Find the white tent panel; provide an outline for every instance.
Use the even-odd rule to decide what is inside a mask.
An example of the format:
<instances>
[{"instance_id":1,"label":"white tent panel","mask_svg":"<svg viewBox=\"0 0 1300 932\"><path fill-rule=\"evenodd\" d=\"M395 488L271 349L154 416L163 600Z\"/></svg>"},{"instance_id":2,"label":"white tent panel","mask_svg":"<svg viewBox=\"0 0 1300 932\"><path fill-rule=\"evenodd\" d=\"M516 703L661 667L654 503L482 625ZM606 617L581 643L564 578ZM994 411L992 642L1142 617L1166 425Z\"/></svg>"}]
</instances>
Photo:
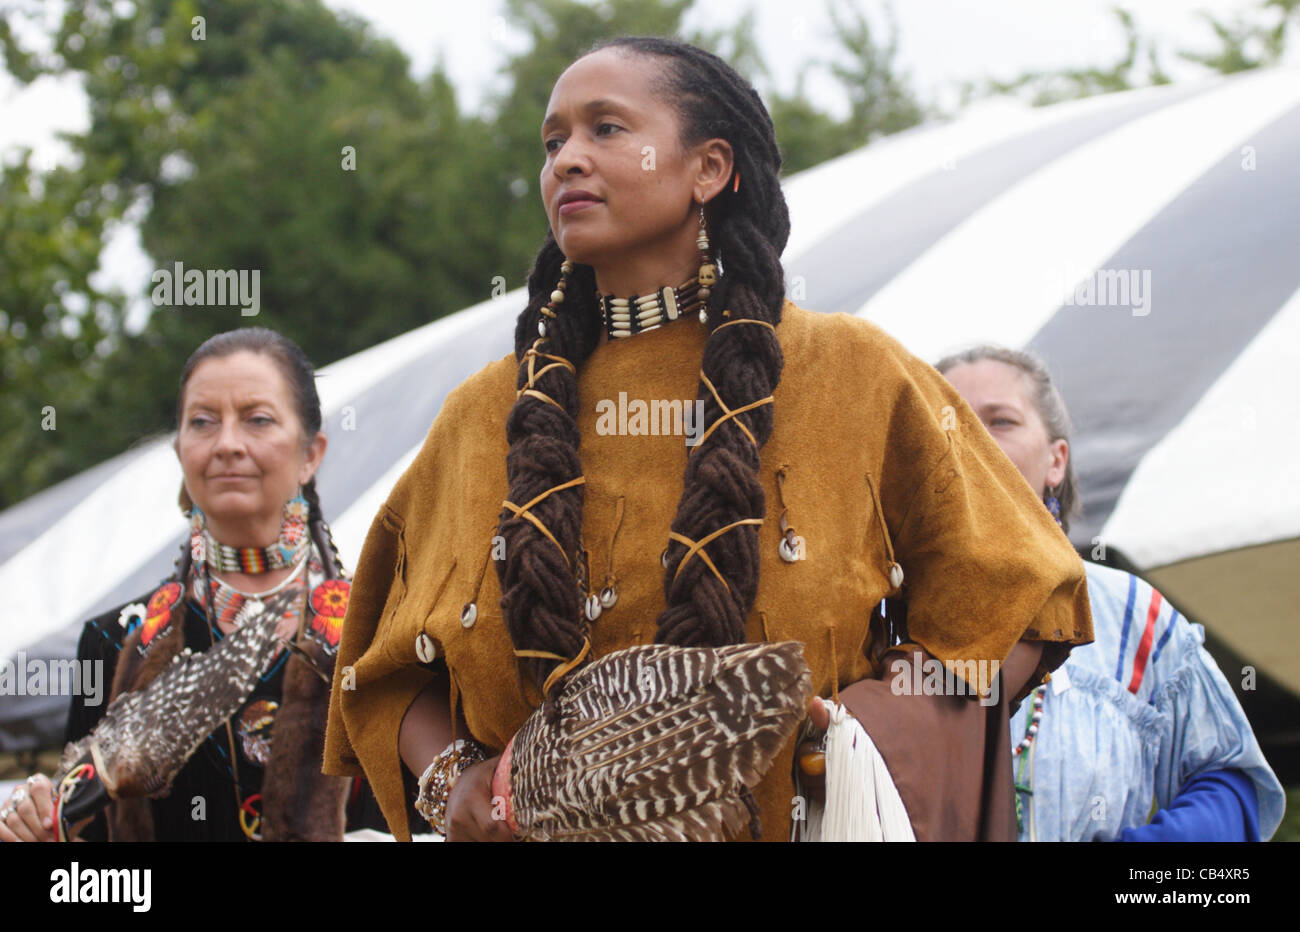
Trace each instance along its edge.
<instances>
[{"instance_id":1,"label":"white tent panel","mask_svg":"<svg viewBox=\"0 0 1300 932\"><path fill-rule=\"evenodd\" d=\"M499 312L503 304L518 310L527 300L527 288L519 288L442 318L319 369L317 383L324 416L327 421L346 404L363 394L389 375L426 354L455 346L459 338Z\"/></svg>"},{"instance_id":2,"label":"white tent panel","mask_svg":"<svg viewBox=\"0 0 1300 932\"><path fill-rule=\"evenodd\" d=\"M354 501L338 519L331 523L331 531L344 566L351 569L357 566L365 538L376 515L397 481L410 465L423 445L422 442L399 458L396 463Z\"/></svg>"},{"instance_id":3,"label":"white tent panel","mask_svg":"<svg viewBox=\"0 0 1300 932\"><path fill-rule=\"evenodd\" d=\"M932 362L946 353L978 341L1022 347L1059 308L1077 283L1096 269L1149 220L1243 140L1300 103L1300 82L1290 72L1266 72L1222 84L1219 88L1124 124L1064 157L1051 162L971 215L874 295L857 311L902 341L915 355Z\"/></svg>"},{"instance_id":4,"label":"white tent panel","mask_svg":"<svg viewBox=\"0 0 1300 932\"><path fill-rule=\"evenodd\" d=\"M784 255L787 264L800 258L833 230L898 191L936 171L953 170L964 159L1022 135L1091 114L1169 95L1174 88L1167 85L1119 94L1100 95L1043 108L1032 108L1006 97L993 98L972 105L956 121L943 125L919 127L873 141L869 146L838 157L793 176L784 186L790 212L791 231Z\"/></svg>"},{"instance_id":5,"label":"white tent panel","mask_svg":"<svg viewBox=\"0 0 1300 932\"><path fill-rule=\"evenodd\" d=\"M1127 484L1101 534L1103 541L1118 547L1141 568L1146 569L1206 555L1296 537L1300 532L1300 446L1296 427L1300 424L1300 293L1299 289L1204 395L1188 415L1145 456Z\"/></svg>"},{"instance_id":6,"label":"white tent panel","mask_svg":"<svg viewBox=\"0 0 1300 932\"><path fill-rule=\"evenodd\" d=\"M169 441L154 441L146 451L114 474L37 538L0 566L0 591L5 592L4 624L0 626L0 658L8 657L22 647L88 613L89 608L107 595L120 579L136 570L145 554L154 554L177 535L179 518L177 500L182 474Z\"/></svg>"}]
</instances>

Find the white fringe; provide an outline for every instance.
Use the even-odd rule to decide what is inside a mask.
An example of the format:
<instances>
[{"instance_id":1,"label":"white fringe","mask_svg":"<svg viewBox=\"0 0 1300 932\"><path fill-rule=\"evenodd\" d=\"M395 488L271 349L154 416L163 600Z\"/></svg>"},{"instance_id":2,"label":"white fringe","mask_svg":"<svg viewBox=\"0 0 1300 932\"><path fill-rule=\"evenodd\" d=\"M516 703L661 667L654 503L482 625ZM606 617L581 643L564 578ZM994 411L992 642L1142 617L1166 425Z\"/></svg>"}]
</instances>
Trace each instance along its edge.
<instances>
[{"instance_id":1,"label":"white fringe","mask_svg":"<svg viewBox=\"0 0 1300 932\"><path fill-rule=\"evenodd\" d=\"M806 841L916 841L906 810L883 759L861 724L839 704L827 703L831 719L827 734L825 804L809 806Z\"/></svg>"}]
</instances>

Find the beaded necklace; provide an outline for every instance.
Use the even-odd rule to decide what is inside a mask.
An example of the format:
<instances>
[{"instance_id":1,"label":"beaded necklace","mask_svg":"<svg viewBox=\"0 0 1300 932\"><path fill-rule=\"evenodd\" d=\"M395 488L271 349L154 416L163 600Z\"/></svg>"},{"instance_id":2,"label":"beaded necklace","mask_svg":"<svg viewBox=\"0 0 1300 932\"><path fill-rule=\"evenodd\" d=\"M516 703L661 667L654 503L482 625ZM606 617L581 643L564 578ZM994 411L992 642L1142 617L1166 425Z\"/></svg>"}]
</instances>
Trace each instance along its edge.
<instances>
[{"instance_id":1,"label":"beaded necklace","mask_svg":"<svg viewBox=\"0 0 1300 932\"><path fill-rule=\"evenodd\" d=\"M1017 824L1019 834L1024 832L1023 816L1024 802L1022 795L1032 797L1032 746L1039 731L1045 703L1046 685L1041 685L1032 692L1032 711L1026 727L1025 736L1012 751L1016 772L1014 783ZM1062 525L1059 502L1053 490L1045 504L1058 526ZM1027 765L1029 770L1028 780L1025 773Z\"/></svg>"},{"instance_id":2,"label":"beaded necklace","mask_svg":"<svg viewBox=\"0 0 1300 932\"><path fill-rule=\"evenodd\" d=\"M309 578L311 542L307 529L308 504L301 494L286 503L280 538L269 548L231 547L217 543L208 530L203 512L195 507L192 514L191 535L191 553L194 560L192 593L207 621L209 645L214 647L222 622L236 628L260 615L265 609L264 600L288 588L302 588L303 600L298 607L299 631L308 609L308 594L312 588ZM237 749L231 720L227 719L224 728L239 827L247 839L261 841L261 792L245 796L241 789ZM224 581L212 576L212 570L256 574L287 567L294 569L283 581L260 593L245 592Z\"/></svg>"},{"instance_id":3,"label":"beaded necklace","mask_svg":"<svg viewBox=\"0 0 1300 932\"><path fill-rule=\"evenodd\" d=\"M308 587L305 571L308 562L305 556L298 568L287 578L270 590L259 594L243 593L223 581L212 579L211 565L205 562L201 566L201 589L211 597L201 602L206 620L210 646L215 646L218 629L218 613L212 610L225 601L225 610L235 612L233 623L237 626L265 610L262 598L281 591L289 586L302 585L304 602L298 608L299 626L307 611ZM263 796L260 792L245 797L241 791L237 751L231 719L227 719L224 726L229 750L229 761L239 826L245 837L252 841L262 841L260 804Z\"/></svg>"},{"instance_id":4,"label":"beaded necklace","mask_svg":"<svg viewBox=\"0 0 1300 932\"><path fill-rule=\"evenodd\" d=\"M717 283L718 269L712 256L704 210L701 204L696 245L701 262L696 276L676 287L665 286L648 295L620 298L610 295L599 297L605 329L610 340L628 337L638 333L656 329L665 322L675 320L683 314L698 313L701 324L709 323L708 300ZM572 263L566 258L561 265L561 276L547 302L541 309L537 328L540 338L548 336L548 322L557 319L559 308L565 299L569 276L573 269Z\"/></svg>"},{"instance_id":5,"label":"beaded necklace","mask_svg":"<svg viewBox=\"0 0 1300 932\"><path fill-rule=\"evenodd\" d=\"M202 579L196 576L192 593L201 610L211 618L213 624L219 631L222 624L237 627L261 613L265 600L291 586L308 586L305 571L309 562L305 554L303 559L285 579L271 588L262 592L246 592L221 579L212 577L206 572L201 576L208 576L208 591L205 596Z\"/></svg>"},{"instance_id":6,"label":"beaded necklace","mask_svg":"<svg viewBox=\"0 0 1300 932\"><path fill-rule=\"evenodd\" d=\"M268 547L234 547L217 542L208 529L204 513L196 506L191 510L192 556L196 563L205 562L220 572L232 572L253 575L297 566L311 548L307 525L310 510L306 500L300 493L285 504L281 530L278 540Z\"/></svg>"},{"instance_id":7,"label":"beaded necklace","mask_svg":"<svg viewBox=\"0 0 1300 932\"><path fill-rule=\"evenodd\" d=\"M1025 773L1028 762L1032 756L1031 751L1035 738L1038 733L1043 715L1046 686L1038 686L1032 694L1032 711L1026 729L1025 736L1012 751L1013 758L1016 768L1016 776L1014 781L1017 824L1019 832L1024 833L1024 801L1021 796L1032 796L1032 771L1028 781Z\"/></svg>"},{"instance_id":8,"label":"beaded necklace","mask_svg":"<svg viewBox=\"0 0 1300 932\"><path fill-rule=\"evenodd\" d=\"M656 329L666 322L676 320L679 316L694 314L704 307L708 292L695 277L674 288L667 285L648 295L619 298L609 295L601 297L606 332L611 340L629 337L637 333Z\"/></svg>"}]
</instances>

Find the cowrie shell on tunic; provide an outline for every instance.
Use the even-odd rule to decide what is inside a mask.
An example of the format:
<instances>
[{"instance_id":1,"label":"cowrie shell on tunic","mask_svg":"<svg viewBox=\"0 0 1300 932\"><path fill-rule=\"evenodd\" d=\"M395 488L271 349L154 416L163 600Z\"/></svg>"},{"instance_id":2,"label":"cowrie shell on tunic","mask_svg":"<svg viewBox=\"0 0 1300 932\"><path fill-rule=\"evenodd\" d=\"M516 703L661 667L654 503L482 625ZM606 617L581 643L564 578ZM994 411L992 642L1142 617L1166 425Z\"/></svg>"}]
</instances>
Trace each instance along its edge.
<instances>
[{"instance_id":1,"label":"cowrie shell on tunic","mask_svg":"<svg viewBox=\"0 0 1300 932\"><path fill-rule=\"evenodd\" d=\"M904 573L902 567L897 562L890 565L889 574L889 581L894 589L900 588L904 579Z\"/></svg>"},{"instance_id":2,"label":"cowrie shell on tunic","mask_svg":"<svg viewBox=\"0 0 1300 932\"><path fill-rule=\"evenodd\" d=\"M463 607L460 620L463 628L471 629L475 623L477 616L477 608L475 602L469 602Z\"/></svg>"},{"instance_id":3,"label":"cowrie shell on tunic","mask_svg":"<svg viewBox=\"0 0 1300 932\"><path fill-rule=\"evenodd\" d=\"M585 615L589 621L596 621L599 617L602 611L602 605L599 597L593 593L586 598L585 609Z\"/></svg>"},{"instance_id":4,"label":"cowrie shell on tunic","mask_svg":"<svg viewBox=\"0 0 1300 932\"><path fill-rule=\"evenodd\" d=\"M429 663L436 659L437 655L437 651L436 646L431 638L427 634L422 632L415 638L415 648L416 654L419 660L424 663Z\"/></svg>"},{"instance_id":5,"label":"cowrie shell on tunic","mask_svg":"<svg viewBox=\"0 0 1300 932\"><path fill-rule=\"evenodd\" d=\"M599 596L600 604L607 609L613 607L617 600L617 589L611 585L602 589Z\"/></svg>"}]
</instances>

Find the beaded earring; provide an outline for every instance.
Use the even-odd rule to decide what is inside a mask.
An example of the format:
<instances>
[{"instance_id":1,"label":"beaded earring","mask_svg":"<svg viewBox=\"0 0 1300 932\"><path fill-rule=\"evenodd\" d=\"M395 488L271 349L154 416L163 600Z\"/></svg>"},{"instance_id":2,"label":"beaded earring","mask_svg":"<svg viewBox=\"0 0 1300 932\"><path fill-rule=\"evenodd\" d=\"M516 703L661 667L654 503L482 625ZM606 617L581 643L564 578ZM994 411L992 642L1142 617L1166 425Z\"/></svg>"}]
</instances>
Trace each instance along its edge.
<instances>
[{"instance_id":1,"label":"beaded earring","mask_svg":"<svg viewBox=\"0 0 1300 932\"><path fill-rule=\"evenodd\" d=\"M1049 489L1048 494L1045 500L1045 504L1049 512L1058 525L1061 525L1061 509L1060 502L1056 494L1054 489Z\"/></svg>"},{"instance_id":2,"label":"beaded earring","mask_svg":"<svg viewBox=\"0 0 1300 932\"><path fill-rule=\"evenodd\" d=\"M697 238L697 248L700 252L701 262L697 277L699 289L697 295L703 303L699 315L701 323L707 325L708 321L708 299L717 280L717 271L710 253L710 243L708 238L704 207L700 206L700 226Z\"/></svg>"},{"instance_id":3,"label":"beaded earring","mask_svg":"<svg viewBox=\"0 0 1300 932\"><path fill-rule=\"evenodd\" d=\"M548 331L547 320L554 320L557 316L558 305L563 302L568 283L568 278L572 270L572 263L565 258L561 267L561 276L550 296L548 303L541 309L542 319L538 323L538 332L540 337L546 337Z\"/></svg>"}]
</instances>

